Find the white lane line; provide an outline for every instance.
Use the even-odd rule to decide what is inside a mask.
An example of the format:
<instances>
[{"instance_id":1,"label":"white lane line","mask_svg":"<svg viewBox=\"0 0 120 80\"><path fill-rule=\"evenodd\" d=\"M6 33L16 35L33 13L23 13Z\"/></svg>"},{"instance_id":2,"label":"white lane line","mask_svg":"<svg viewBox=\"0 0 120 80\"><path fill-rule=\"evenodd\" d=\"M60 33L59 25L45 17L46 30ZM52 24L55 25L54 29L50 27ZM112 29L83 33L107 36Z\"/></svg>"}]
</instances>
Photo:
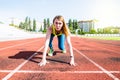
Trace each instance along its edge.
<instances>
[{"instance_id":1,"label":"white lane line","mask_svg":"<svg viewBox=\"0 0 120 80\"><path fill-rule=\"evenodd\" d=\"M16 43L15 45L2 48L0 48L0 51L3 50L7 49L18 46L24 45L30 43L32 43L37 41L39 40L34 40L32 41L20 44L17 45Z\"/></svg>"},{"instance_id":2,"label":"white lane line","mask_svg":"<svg viewBox=\"0 0 120 80\"><path fill-rule=\"evenodd\" d=\"M23 66L33 57L37 54L37 52L35 53L22 63L16 68L13 70L11 71L13 72L11 72L1 80L7 80L11 77ZM36 51L41 51L39 50L43 49L44 46L43 46L38 50Z\"/></svg>"},{"instance_id":3,"label":"white lane line","mask_svg":"<svg viewBox=\"0 0 120 80\"><path fill-rule=\"evenodd\" d=\"M92 60L85 55L81 52L80 51L73 47L74 50L78 52L78 53L84 57L89 61L99 68L100 69L109 76L115 80L119 80L119 78L118 78L105 69Z\"/></svg>"},{"instance_id":4,"label":"white lane line","mask_svg":"<svg viewBox=\"0 0 120 80\"><path fill-rule=\"evenodd\" d=\"M20 71L16 71L16 73L79 73L77 74L82 73L87 73L91 74L96 73L104 73L104 71L41 71L27 70L18 70ZM0 70L0 72L5 73L12 72L14 70ZM111 73L118 73L119 75L120 71L108 71Z\"/></svg>"}]
</instances>

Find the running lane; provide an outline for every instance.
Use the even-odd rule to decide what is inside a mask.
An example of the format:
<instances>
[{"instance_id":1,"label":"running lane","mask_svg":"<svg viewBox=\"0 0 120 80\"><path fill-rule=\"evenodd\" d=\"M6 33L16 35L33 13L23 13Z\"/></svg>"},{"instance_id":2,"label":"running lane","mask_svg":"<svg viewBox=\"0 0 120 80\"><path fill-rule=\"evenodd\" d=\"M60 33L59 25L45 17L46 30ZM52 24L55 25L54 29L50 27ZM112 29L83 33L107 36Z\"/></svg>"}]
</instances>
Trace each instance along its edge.
<instances>
[{"instance_id":1,"label":"running lane","mask_svg":"<svg viewBox=\"0 0 120 80\"><path fill-rule=\"evenodd\" d=\"M28 43L23 46L22 45L9 48L5 50L0 50L4 53L6 53L6 55L4 54L3 53L1 57L3 60L4 58L2 65L6 65L6 62L8 67L5 66L5 68L1 66L0 68L1 70L0 78L3 79L7 78L10 80L67 80L65 79L74 80L116 80L120 79L120 69L118 65L120 64L120 62L115 60L111 60L110 57L118 57L118 60L120 56L118 53L119 49L119 46L117 46L109 44L102 44L103 42L102 43L89 39L80 38L76 37L72 37L71 39L73 47L73 49L75 57L75 61L78 65L74 67L69 65L70 58L68 50L68 46L66 44L67 53L65 54L61 53L59 49L58 48L57 42L57 38L54 39L53 43L55 51L54 56L51 57L47 56L47 59L50 63L43 67L38 66L37 64L41 61L43 49L44 41L45 38L41 38L32 40L29 41L33 41L32 43ZM28 41L25 41L25 43L28 42L30 42ZM109 45L110 47L106 47ZM111 51L111 47L113 47L112 49ZM5 57L2 58L2 56L3 56ZM32 55L35 54L37 55ZM113 65L114 67L111 66ZM14 67L9 67L12 66Z\"/></svg>"}]
</instances>

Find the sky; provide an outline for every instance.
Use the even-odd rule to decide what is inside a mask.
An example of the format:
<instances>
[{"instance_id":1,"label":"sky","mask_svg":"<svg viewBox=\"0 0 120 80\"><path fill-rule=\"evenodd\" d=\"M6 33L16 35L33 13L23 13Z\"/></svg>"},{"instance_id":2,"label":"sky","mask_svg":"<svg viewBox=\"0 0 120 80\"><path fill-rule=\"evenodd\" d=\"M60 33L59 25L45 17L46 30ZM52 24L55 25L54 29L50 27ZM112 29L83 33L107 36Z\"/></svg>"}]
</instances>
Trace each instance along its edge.
<instances>
[{"instance_id":1,"label":"sky","mask_svg":"<svg viewBox=\"0 0 120 80\"><path fill-rule=\"evenodd\" d=\"M89 20L96 19L98 20L100 25L105 26L109 26L107 25L114 26L120 26L120 0L0 0L0 21L4 22L5 23L9 22L13 19L20 20L24 20L27 16L31 18L31 19L35 19L40 22L43 22L43 19L48 18L52 21L53 18L57 15L62 15L67 23L69 19L77 19L78 21L85 20Z\"/></svg>"}]
</instances>

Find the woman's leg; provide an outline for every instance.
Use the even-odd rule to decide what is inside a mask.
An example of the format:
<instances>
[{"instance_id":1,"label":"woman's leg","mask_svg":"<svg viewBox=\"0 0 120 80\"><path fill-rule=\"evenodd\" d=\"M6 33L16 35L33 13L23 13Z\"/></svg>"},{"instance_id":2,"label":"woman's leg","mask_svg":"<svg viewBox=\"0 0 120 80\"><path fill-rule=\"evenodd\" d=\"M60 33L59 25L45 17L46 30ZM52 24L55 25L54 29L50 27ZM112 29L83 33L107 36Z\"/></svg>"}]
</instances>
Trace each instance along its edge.
<instances>
[{"instance_id":1,"label":"woman's leg","mask_svg":"<svg viewBox=\"0 0 120 80\"><path fill-rule=\"evenodd\" d=\"M63 34L59 36L58 37L58 46L60 50L65 50L65 35Z\"/></svg>"},{"instance_id":2,"label":"woman's leg","mask_svg":"<svg viewBox=\"0 0 120 80\"><path fill-rule=\"evenodd\" d=\"M54 36L52 33L50 39L49 43L49 47L50 49L48 53L48 56L53 56L54 51L52 43Z\"/></svg>"},{"instance_id":3,"label":"woman's leg","mask_svg":"<svg viewBox=\"0 0 120 80\"><path fill-rule=\"evenodd\" d=\"M52 33L50 39L49 44L49 48L52 49L53 49L52 40L53 42L54 35Z\"/></svg>"}]
</instances>

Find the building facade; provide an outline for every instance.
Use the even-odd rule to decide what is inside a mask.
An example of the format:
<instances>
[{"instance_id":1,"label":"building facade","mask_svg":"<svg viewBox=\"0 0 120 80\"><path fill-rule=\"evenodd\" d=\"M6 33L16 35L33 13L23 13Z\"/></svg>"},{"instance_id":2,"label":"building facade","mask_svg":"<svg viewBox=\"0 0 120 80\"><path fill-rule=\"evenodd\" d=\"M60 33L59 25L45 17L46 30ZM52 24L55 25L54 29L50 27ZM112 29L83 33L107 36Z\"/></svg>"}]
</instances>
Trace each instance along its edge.
<instances>
[{"instance_id":1,"label":"building facade","mask_svg":"<svg viewBox=\"0 0 120 80\"><path fill-rule=\"evenodd\" d=\"M91 29L95 29L94 28L95 23L94 20L88 20L84 21L80 21L78 22L79 28L80 28L82 32L90 32Z\"/></svg>"}]
</instances>

